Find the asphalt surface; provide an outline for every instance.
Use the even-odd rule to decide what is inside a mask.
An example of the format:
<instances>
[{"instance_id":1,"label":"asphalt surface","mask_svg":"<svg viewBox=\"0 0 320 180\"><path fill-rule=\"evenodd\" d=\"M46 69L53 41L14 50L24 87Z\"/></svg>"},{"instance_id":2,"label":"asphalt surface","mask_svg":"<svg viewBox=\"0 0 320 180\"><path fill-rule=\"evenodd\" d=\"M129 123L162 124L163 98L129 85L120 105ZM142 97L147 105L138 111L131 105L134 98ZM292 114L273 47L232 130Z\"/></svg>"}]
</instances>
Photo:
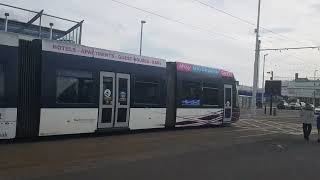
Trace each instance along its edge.
<instances>
[{"instance_id":1,"label":"asphalt surface","mask_svg":"<svg viewBox=\"0 0 320 180\"><path fill-rule=\"evenodd\" d=\"M320 144L316 143L316 130L308 143L303 140L301 126L296 112L287 111L280 113L278 118L261 115L259 118L253 118L243 117L241 121L229 127L209 128L169 131L160 131L129 134L111 135L76 138L62 138L29 142L18 142L11 144L0 144L0 180L10 179L63 180L75 179L79 180L90 179L94 180L133 179L141 180L196 179L220 179L255 180L286 179L290 180L301 179L318 179L320 164Z\"/></svg>"}]
</instances>

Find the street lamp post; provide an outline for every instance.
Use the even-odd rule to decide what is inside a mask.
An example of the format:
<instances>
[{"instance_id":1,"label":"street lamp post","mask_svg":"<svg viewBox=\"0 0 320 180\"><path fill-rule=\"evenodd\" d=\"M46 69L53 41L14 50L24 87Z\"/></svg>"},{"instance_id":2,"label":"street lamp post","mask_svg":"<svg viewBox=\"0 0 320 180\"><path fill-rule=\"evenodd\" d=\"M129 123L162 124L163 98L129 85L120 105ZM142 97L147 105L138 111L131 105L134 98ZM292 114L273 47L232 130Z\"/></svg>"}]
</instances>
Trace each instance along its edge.
<instances>
[{"instance_id":1,"label":"street lamp post","mask_svg":"<svg viewBox=\"0 0 320 180\"><path fill-rule=\"evenodd\" d=\"M272 75L270 76L270 80L273 80L274 78L274 72L272 71L266 73Z\"/></svg>"},{"instance_id":2,"label":"street lamp post","mask_svg":"<svg viewBox=\"0 0 320 180\"><path fill-rule=\"evenodd\" d=\"M314 73L314 84L313 97L313 102L314 108L316 105L315 106L316 95L316 74L318 71L319 70L315 70Z\"/></svg>"},{"instance_id":3,"label":"street lamp post","mask_svg":"<svg viewBox=\"0 0 320 180\"><path fill-rule=\"evenodd\" d=\"M270 115L272 115L272 111L273 101L273 95L271 92L270 97ZM274 72L272 71L266 73L271 75L270 80L273 81L274 77Z\"/></svg>"},{"instance_id":4,"label":"street lamp post","mask_svg":"<svg viewBox=\"0 0 320 180\"><path fill-rule=\"evenodd\" d=\"M49 39L52 40L53 36L53 28L54 24L53 23L49 23L50 29L50 34Z\"/></svg>"},{"instance_id":5,"label":"street lamp post","mask_svg":"<svg viewBox=\"0 0 320 180\"><path fill-rule=\"evenodd\" d=\"M9 31L8 30L8 21L9 13L5 13L5 32Z\"/></svg>"},{"instance_id":6,"label":"street lamp post","mask_svg":"<svg viewBox=\"0 0 320 180\"><path fill-rule=\"evenodd\" d=\"M143 30L143 25L147 22L143 20L141 22L141 29L140 42L140 57L142 54L142 44Z\"/></svg>"},{"instance_id":7,"label":"street lamp post","mask_svg":"<svg viewBox=\"0 0 320 180\"><path fill-rule=\"evenodd\" d=\"M265 86L265 60L267 55L268 57L268 54L265 54L264 57L263 66L263 70L262 85L263 92L262 97L262 102L264 105L264 99L265 89L264 84Z\"/></svg>"}]
</instances>

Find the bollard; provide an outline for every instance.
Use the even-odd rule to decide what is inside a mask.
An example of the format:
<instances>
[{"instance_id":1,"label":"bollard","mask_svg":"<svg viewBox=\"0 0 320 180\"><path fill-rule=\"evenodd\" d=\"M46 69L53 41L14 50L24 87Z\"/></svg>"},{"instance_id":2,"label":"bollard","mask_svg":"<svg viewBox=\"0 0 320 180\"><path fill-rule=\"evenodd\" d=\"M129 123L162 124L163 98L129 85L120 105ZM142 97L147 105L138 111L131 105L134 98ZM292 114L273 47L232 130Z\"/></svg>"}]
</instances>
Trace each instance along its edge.
<instances>
[{"instance_id":1,"label":"bollard","mask_svg":"<svg viewBox=\"0 0 320 180\"><path fill-rule=\"evenodd\" d=\"M273 108L273 116L276 116L277 114L277 108Z\"/></svg>"},{"instance_id":2,"label":"bollard","mask_svg":"<svg viewBox=\"0 0 320 180\"><path fill-rule=\"evenodd\" d=\"M265 104L264 109L264 113L266 116L267 112L267 106Z\"/></svg>"}]
</instances>

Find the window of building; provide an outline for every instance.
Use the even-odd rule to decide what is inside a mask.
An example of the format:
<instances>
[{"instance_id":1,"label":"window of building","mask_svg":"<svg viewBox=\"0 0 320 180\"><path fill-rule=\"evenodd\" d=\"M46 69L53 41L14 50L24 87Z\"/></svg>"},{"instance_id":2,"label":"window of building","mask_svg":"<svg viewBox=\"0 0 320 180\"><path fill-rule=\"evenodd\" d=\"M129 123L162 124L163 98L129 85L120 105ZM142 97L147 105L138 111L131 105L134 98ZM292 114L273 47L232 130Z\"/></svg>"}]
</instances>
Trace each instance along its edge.
<instances>
[{"instance_id":1,"label":"window of building","mask_svg":"<svg viewBox=\"0 0 320 180\"><path fill-rule=\"evenodd\" d=\"M3 99L5 95L4 94L5 87L4 76L4 68L2 64L0 64L0 100L2 100Z\"/></svg>"},{"instance_id":2,"label":"window of building","mask_svg":"<svg viewBox=\"0 0 320 180\"><path fill-rule=\"evenodd\" d=\"M201 93L202 95L201 84L197 82L182 81L184 82L182 82L181 96L180 101L181 99L181 104L187 106L200 106L201 104Z\"/></svg>"},{"instance_id":3,"label":"window of building","mask_svg":"<svg viewBox=\"0 0 320 180\"><path fill-rule=\"evenodd\" d=\"M203 104L206 106L218 106L219 102L219 90L217 88L213 88L205 87L203 89Z\"/></svg>"},{"instance_id":4,"label":"window of building","mask_svg":"<svg viewBox=\"0 0 320 180\"><path fill-rule=\"evenodd\" d=\"M64 70L58 70L56 80L57 84L56 95L56 99L57 103L64 103L83 104L87 104L94 103L94 86L93 77L92 73L84 71Z\"/></svg>"},{"instance_id":5,"label":"window of building","mask_svg":"<svg viewBox=\"0 0 320 180\"><path fill-rule=\"evenodd\" d=\"M135 84L135 93L134 100L135 104L144 104L155 105L159 105L160 103L160 84L156 82L150 82L136 81Z\"/></svg>"}]
</instances>

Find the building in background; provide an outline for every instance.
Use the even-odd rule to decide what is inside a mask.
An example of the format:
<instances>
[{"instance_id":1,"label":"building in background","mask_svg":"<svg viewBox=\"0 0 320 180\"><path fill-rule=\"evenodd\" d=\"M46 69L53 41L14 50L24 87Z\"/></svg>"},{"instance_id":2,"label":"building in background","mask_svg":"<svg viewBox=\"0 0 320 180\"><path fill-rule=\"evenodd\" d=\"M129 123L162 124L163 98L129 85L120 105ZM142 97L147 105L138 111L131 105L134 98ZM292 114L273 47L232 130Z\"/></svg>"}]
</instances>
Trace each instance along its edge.
<instances>
[{"instance_id":1,"label":"building in background","mask_svg":"<svg viewBox=\"0 0 320 180\"><path fill-rule=\"evenodd\" d=\"M316 80L312 80L308 78L299 78L298 74L296 74L294 80L283 80L282 83L282 87L281 91L282 97L277 97L274 99L274 103L278 103L279 101L283 99L287 101L288 103L293 102L302 102L309 103L313 104L313 100L315 96L315 105L316 107L320 106L320 79L316 78ZM247 109L251 107L252 95L252 87L248 86L240 85L238 88L239 100L239 104L240 108L245 109ZM256 96L257 106L261 107L262 103L262 99L263 89L259 88ZM267 94L265 94L265 102L269 102L269 98Z\"/></svg>"},{"instance_id":2,"label":"building in background","mask_svg":"<svg viewBox=\"0 0 320 180\"><path fill-rule=\"evenodd\" d=\"M248 86L240 85L238 87L239 101L239 105L241 109L249 109L251 107L252 95L252 87ZM258 89L256 97L257 106L260 107L262 107L262 99L263 89L259 88L261 89Z\"/></svg>"},{"instance_id":3,"label":"building in background","mask_svg":"<svg viewBox=\"0 0 320 180\"><path fill-rule=\"evenodd\" d=\"M288 99L288 101L293 101L297 99L298 99L303 102L308 103L313 103L313 99L315 96L315 105L318 106L320 105L320 81L319 79L313 80L311 80L307 78L299 78L297 73L294 81L283 81L282 84L282 95Z\"/></svg>"}]
</instances>

